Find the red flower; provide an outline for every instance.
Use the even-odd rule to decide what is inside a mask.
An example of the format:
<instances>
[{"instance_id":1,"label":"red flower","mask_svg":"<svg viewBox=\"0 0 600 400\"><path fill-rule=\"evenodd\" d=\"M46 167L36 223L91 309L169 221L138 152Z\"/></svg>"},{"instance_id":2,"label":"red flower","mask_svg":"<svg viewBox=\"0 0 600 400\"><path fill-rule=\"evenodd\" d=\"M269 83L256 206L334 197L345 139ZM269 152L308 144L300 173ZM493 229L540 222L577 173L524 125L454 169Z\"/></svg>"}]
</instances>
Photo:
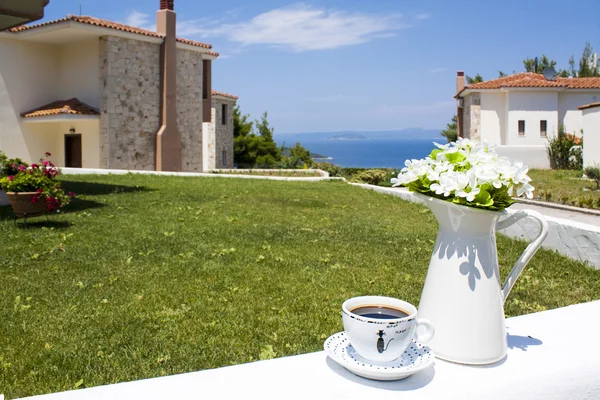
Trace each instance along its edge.
<instances>
[{"instance_id":1,"label":"red flower","mask_svg":"<svg viewBox=\"0 0 600 400\"><path fill-rule=\"evenodd\" d=\"M45 166L48 166L50 164L49 161L45 160L41 163Z\"/></svg>"},{"instance_id":2,"label":"red flower","mask_svg":"<svg viewBox=\"0 0 600 400\"><path fill-rule=\"evenodd\" d=\"M51 155L51 153L50 152L46 152L45 155L46 157L50 157Z\"/></svg>"},{"instance_id":3,"label":"red flower","mask_svg":"<svg viewBox=\"0 0 600 400\"><path fill-rule=\"evenodd\" d=\"M72 198L75 198L75 193L73 192L68 192L68 196Z\"/></svg>"},{"instance_id":4,"label":"red flower","mask_svg":"<svg viewBox=\"0 0 600 400\"><path fill-rule=\"evenodd\" d=\"M18 168L18 170L22 172L26 171L26 167L24 165L20 165Z\"/></svg>"},{"instance_id":5,"label":"red flower","mask_svg":"<svg viewBox=\"0 0 600 400\"><path fill-rule=\"evenodd\" d=\"M40 165L34 163L30 165L32 169L38 168L39 166Z\"/></svg>"},{"instance_id":6,"label":"red flower","mask_svg":"<svg viewBox=\"0 0 600 400\"><path fill-rule=\"evenodd\" d=\"M12 181L14 178L14 176L12 175L8 176L7 179L8 181Z\"/></svg>"},{"instance_id":7,"label":"red flower","mask_svg":"<svg viewBox=\"0 0 600 400\"><path fill-rule=\"evenodd\" d=\"M43 189L42 188L38 188L36 191L36 193L42 193L43 191Z\"/></svg>"}]
</instances>

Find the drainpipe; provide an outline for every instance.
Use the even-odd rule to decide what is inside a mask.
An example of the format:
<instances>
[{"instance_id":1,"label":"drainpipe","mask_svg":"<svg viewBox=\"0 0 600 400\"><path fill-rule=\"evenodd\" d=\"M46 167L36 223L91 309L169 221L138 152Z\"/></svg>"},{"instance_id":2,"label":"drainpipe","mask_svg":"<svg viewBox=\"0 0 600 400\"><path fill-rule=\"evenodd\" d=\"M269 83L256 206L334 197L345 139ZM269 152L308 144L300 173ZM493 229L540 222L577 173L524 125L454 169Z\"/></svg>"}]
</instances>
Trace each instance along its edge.
<instances>
[{"instance_id":1,"label":"drainpipe","mask_svg":"<svg viewBox=\"0 0 600 400\"><path fill-rule=\"evenodd\" d=\"M461 97L457 97L457 132L458 138L464 137L463 134L463 112L464 108L460 105L460 101ZM460 93L465 87L465 82L464 71L457 71L456 82L456 93Z\"/></svg>"},{"instance_id":2,"label":"drainpipe","mask_svg":"<svg viewBox=\"0 0 600 400\"><path fill-rule=\"evenodd\" d=\"M160 106L161 110L160 117L160 128L156 136L156 159L155 170L160 171L181 171L181 137L177 125L177 110L176 105L177 101L176 58L176 15L174 11L174 0L160 0L160 9L157 13L157 32L165 35L160 51L160 71L161 97Z\"/></svg>"}]
</instances>

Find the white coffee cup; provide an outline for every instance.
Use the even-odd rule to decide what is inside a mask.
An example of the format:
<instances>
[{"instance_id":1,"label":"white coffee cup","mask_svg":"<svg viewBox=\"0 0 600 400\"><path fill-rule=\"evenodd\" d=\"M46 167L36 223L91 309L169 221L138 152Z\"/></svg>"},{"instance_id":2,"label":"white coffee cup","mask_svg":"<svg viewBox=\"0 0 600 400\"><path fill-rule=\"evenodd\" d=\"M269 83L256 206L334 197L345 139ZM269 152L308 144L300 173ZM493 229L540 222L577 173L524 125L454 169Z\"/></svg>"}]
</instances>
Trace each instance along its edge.
<instances>
[{"instance_id":1,"label":"white coffee cup","mask_svg":"<svg viewBox=\"0 0 600 400\"><path fill-rule=\"evenodd\" d=\"M381 296L362 296L346 300L342 306L342 316L345 332L350 343L359 355L365 359L375 362L388 362L399 358L414 339L419 342L424 343L430 340L435 332L434 326L426 319L417 319L417 310L415 306L402 300Z\"/></svg>"}]
</instances>

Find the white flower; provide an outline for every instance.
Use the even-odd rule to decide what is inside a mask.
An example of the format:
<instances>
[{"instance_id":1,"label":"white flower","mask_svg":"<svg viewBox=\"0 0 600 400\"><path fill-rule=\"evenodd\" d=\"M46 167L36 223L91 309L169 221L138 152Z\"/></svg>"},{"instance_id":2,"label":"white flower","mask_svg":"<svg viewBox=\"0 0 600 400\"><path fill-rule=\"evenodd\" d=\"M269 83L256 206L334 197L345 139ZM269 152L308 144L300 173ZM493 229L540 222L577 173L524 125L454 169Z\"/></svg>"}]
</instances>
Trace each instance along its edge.
<instances>
[{"instance_id":1,"label":"white flower","mask_svg":"<svg viewBox=\"0 0 600 400\"><path fill-rule=\"evenodd\" d=\"M519 197L525 194L528 199L532 199L533 197L533 193L534 187L528 183L524 183L522 186L517 189L517 196Z\"/></svg>"},{"instance_id":2,"label":"white flower","mask_svg":"<svg viewBox=\"0 0 600 400\"><path fill-rule=\"evenodd\" d=\"M469 192L467 192L463 190L459 192L456 194L457 196L466 198L467 201L472 202L473 202L475 197L480 193L480 188L474 188Z\"/></svg>"}]
</instances>

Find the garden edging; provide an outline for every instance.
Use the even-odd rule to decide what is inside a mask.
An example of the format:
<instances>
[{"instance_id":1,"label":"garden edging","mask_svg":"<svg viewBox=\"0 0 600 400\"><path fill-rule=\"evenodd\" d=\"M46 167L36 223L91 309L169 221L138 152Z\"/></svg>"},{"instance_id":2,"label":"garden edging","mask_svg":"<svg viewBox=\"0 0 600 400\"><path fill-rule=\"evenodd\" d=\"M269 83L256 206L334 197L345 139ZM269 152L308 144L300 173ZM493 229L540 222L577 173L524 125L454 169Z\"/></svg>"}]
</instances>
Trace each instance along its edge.
<instances>
[{"instance_id":1,"label":"garden edging","mask_svg":"<svg viewBox=\"0 0 600 400\"><path fill-rule=\"evenodd\" d=\"M554 250L568 257L582 262L586 262L596 270L600 270L600 227L550 216L545 216L549 224L549 233L541 247ZM513 225L500 232L505 235L516 239L533 240L537 234L538 223L528 218L523 218ZM395 196L407 201L424 205L424 201L418 198L411 192L404 188L393 188L357 183L350 184L381 193ZM508 208L505 212L510 215L519 211Z\"/></svg>"}]
</instances>

